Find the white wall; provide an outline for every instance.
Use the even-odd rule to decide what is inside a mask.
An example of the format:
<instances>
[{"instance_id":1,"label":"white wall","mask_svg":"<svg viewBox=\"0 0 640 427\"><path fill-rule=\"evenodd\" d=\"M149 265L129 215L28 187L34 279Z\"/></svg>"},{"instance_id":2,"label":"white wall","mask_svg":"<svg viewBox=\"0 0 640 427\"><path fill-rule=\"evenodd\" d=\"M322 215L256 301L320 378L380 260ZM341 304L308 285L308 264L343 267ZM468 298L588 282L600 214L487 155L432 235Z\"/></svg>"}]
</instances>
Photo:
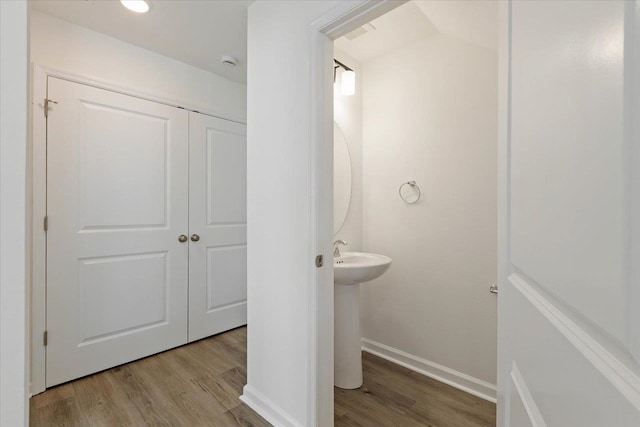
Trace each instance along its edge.
<instances>
[{"instance_id":1,"label":"white wall","mask_svg":"<svg viewBox=\"0 0 640 427\"><path fill-rule=\"evenodd\" d=\"M28 64L28 17L26 1L0 1L0 426L28 426L28 415L26 369L27 364L26 309L26 183Z\"/></svg>"},{"instance_id":2,"label":"white wall","mask_svg":"<svg viewBox=\"0 0 640 427\"><path fill-rule=\"evenodd\" d=\"M337 75L334 96L334 120L339 125L343 132L350 152L352 172L352 188L350 205L343 226L335 236L334 240L341 239L347 242L348 246L342 250L351 251L362 251L362 135L363 131L362 122L362 70L360 62L338 49L334 49L334 57L352 69L356 72L356 93L352 96L343 96L339 89L340 71Z\"/></svg>"},{"instance_id":3,"label":"white wall","mask_svg":"<svg viewBox=\"0 0 640 427\"><path fill-rule=\"evenodd\" d=\"M363 64L364 70L364 176L364 250L389 255L394 260L390 270L376 281L362 285L363 338L374 341L372 348L380 350L387 346L386 354L398 356L397 350L480 380L478 384L439 368L432 370L476 391L496 397L492 386L496 381L496 297L487 290L496 280L496 238L497 56L495 52L438 34L414 43L396 51ZM407 205L398 196L399 184L414 179L421 186L423 198L417 205ZM429 368L429 363L415 363L418 367Z\"/></svg>"},{"instance_id":4,"label":"white wall","mask_svg":"<svg viewBox=\"0 0 640 427\"><path fill-rule=\"evenodd\" d=\"M246 85L231 81L212 73L186 64L77 25L31 10L31 60L36 64L114 84L156 97L179 101L190 107L225 118L242 122L246 122Z\"/></svg>"},{"instance_id":5,"label":"white wall","mask_svg":"<svg viewBox=\"0 0 640 427\"><path fill-rule=\"evenodd\" d=\"M248 12L248 125L247 129L248 183L248 383L244 389L243 400L275 425L329 425L333 422L332 371L329 355L333 355L333 342L317 342L318 331L333 335L333 318L326 318L327 310L315 313L315 301L321 292L323 301L332 308L333 287L317 276L329 277L332 264L328 262L319 270L314 265L315 254L322 253L330 259L331 230L326 230L320 235L315 234L318 223L331 223L322 207L331 206L331 194L322 194L329 204L318 205L317 185L314 170L319 164L313 150L320 150L322 158L331 155L322 148L331 148L331 143L319 148L313 141L319 126L325 132L332 132L332 124L316 123L312 113L312 99L317 101L318 91L324 93L321 79L312 77L317 70L310 68L311 53L317 42L330 50L330 41L314 40L311 26L314 21L333 8L351 7L357 2L341 1L259 1L250 6Z\"/></svg>"}]
</instances>

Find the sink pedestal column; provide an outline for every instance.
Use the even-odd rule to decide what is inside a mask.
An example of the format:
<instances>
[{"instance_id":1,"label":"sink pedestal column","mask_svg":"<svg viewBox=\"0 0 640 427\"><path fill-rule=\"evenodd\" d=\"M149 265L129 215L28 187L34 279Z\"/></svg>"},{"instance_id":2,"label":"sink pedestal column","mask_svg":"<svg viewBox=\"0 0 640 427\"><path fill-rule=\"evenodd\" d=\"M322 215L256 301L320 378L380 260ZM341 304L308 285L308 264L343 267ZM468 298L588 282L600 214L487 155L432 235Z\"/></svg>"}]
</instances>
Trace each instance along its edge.
<instances>
[{"instance_id":1,"label":"sink pedestal column","mask_svg":"<svg viewBox=\"0 0 640 427\"><path fill-rule=\"evenodd\" d=\"M360 315L360 284L352 285L335 285L334 306L334 382L335 386L345 389L356 389L362 386L363 382L362 367L361 344Z\"/></svg>"}]
</instances>

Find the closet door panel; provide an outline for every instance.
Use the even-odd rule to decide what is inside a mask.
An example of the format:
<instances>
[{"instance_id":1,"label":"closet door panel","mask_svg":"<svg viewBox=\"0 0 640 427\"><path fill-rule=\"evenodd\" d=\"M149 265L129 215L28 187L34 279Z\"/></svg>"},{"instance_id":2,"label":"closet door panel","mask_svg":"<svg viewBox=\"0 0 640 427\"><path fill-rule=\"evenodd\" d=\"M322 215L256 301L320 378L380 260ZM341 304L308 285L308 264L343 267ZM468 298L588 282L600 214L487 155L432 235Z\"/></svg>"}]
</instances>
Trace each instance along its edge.
<instances>
[{"instance_id":1,"label":"closet door panel","mask_svg":"<svg viewBox=\"0 0 640 427\"><path fill-rule=\"evenodd\" d=\"M184 344L187 340L188 244L179 242L178 235L188 232L188 114L183 110L121 94L55 78L48 78L48 97L58 104L51 104L47 124L47 209L49 228L47 235L47 323L48 335L46 381L48 387Z\"/></svg>"},{"instance_id":2,"label":"closet door panel","mask_svg":"<svg viewBox=\"0 0 640 427\"><path fill-rule=\"evenodd\" d=\"M189 260L189 341L193 341L246 324L246 129L244 125L196 113L190 113L190 162L189 219L191 236Z\"/></svg>"}]
</instances>

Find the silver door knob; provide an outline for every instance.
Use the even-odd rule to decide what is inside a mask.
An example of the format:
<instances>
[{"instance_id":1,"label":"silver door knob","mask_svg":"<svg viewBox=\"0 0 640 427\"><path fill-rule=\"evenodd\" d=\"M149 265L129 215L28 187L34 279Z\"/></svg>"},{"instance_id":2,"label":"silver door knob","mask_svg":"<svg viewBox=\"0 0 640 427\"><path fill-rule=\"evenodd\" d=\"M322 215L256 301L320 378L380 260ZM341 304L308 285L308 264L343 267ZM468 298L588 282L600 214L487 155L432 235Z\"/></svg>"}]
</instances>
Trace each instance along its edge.
<instances>
[{"instance_id":1,"label":"silver door knob","mask_svg":"<svg viewBox=\"0 0 640 427\"><path fill-rule=\"evenodd\" d=\"M187 242L188 238L186 235L182 234L178 237L178 241L182 243Z\"/></svg>"},{"instance_id":2,"label":"silver door knob","mask_svg":"<svg viewBox=\"0 0 640 427\"><path fill-rule=\"evenodd\" d=\"M194 234L192 235L191 236L191 241L196 242L200 240L200 236L198 234Z\"/></svg>"}]
</instances>

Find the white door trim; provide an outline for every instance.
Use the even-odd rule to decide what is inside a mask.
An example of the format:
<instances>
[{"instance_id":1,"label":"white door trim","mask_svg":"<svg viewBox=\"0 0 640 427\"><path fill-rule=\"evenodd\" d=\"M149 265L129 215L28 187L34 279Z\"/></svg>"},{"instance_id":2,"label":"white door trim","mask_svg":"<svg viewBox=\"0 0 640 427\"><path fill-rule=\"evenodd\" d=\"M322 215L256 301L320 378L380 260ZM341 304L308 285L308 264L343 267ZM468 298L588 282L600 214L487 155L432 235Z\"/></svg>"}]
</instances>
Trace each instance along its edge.
<instances>
[{"instance_id":1,"label":"white door trim","mask_svg":"<svg viewBox=\"0 0 640 427\"><path fill-rule=\"evenodd\" d=\"M246 120L242 117L237 116L211 109L206 107L190 104L178 99L161 97L148 92L140 91L131 86L127 86L115 81L103 79L76 73L72 71L54 68L42 64L34 63L32 65L34 69L39 69L46 77L50 76L77 83L126 95L135 97L146 100L208 115L218 118L239 123L246 124ZM34 80L36 76L34 72Z\"/></svg>"},{"instance_id":2,"label":"white door trim","mask_svg":"<svg viewBox=\"0 0 640 427\"><path fill-rule=\"evenodd\" d=\"M510 274L509 244L510 240L510 190L509 186L510 164L510 110L511 88L511 0L504 2L499 2L498 23L498 131L497 154L497 272L498 289L504 289L509 286L507 278ZM508 368L510 357L506 352L506 348L503 344L506 338L505 323L499 320L505 316L504 292L498 294L498 309L497 335L498 339L497 362L497 427L504 427L509 417L509 409L505 397L509 394L507 389L510 385Z\"/></svg>"},{"instance_id":3,"label":"white door trim","mask_svg":"<svg viewBox=\"0 0 640 427\"><path fill-rule=\"evenodd\" d=\"M46 329L46 234L43 228L43 223L46 212L46 121L43 111L43 101L46 97L47 91L47 75L43 68L34 65L32 67L32 100L30 109L32 118L31 129L31 191L32 197L30 210L31 214L31 243L29 252L31 275L31 308L30 321L31 336L30 396L45 391L45 383L46 355L43 343L43 336Z\"/></svg>"},{"instance_id":4,"label":"white door trim","mask_svg":"<svg viewBox=\"0 0 640 427\"><path fill-rule=\"evenodd\" d=\"M43 335L46 329L46 234L43 228L43 220L46 214L47 181L46 170L46 123L43 100L47 97L47 81L49 77L54 77L154 102L197 112L237 123L246 124L244 119L227 115L201 107L190 105L179 100L163 98L112 82L32 63L31 67L32 75L32 95L30 112L32 116L30 150L29 156L32 200L28 210L31 230L30 249L27 254L27 264L31 274L31 280L28 286L31 306L30 323L31 334L27 334L30 339L31 355L29 392L31 396L45 391L46 352L43 342Z\"/></svg>"},{"instance_id":5,"label":"white door trim","mask_svg":"<svg viewBox=\"0 0 640 427\"><path fill-rule=\"evenodd\" d=\"M333 70L333 40L403 4L407 0L361 0L357 2L345 2L318 18L310 25L311 41L309 61L311 76L310 98L311 148L311 177L310 188L312 229L310 233L308 259L312 260L319 253L326 259L324 268L311 268L309 281L312 285L308 320L309 332L308 378L311 390L309 397L309 417L306 426L333 426L333 380L333 344L334 340L333 317L334 292L331 250L333 225L333 73L328 71Z\"/></svg>"}]
</instances>

